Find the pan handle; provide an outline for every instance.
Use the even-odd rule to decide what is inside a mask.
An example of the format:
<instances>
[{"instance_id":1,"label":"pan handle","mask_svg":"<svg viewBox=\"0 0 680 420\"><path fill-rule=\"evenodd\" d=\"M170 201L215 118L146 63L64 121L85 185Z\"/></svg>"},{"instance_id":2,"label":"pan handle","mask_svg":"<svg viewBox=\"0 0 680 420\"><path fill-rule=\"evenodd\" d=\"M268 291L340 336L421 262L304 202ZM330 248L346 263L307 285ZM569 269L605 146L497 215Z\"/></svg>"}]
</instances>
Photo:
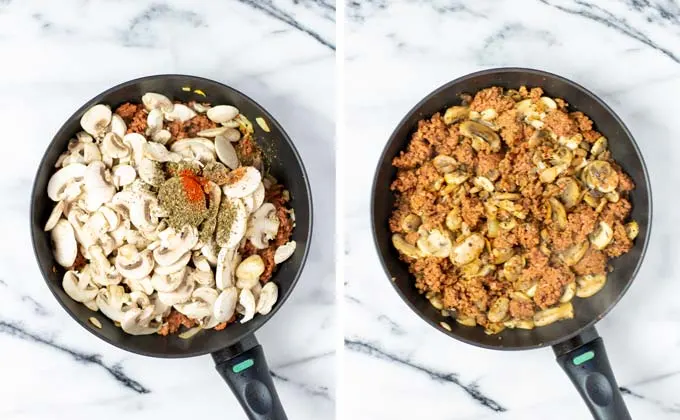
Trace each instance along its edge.
<instances>
[{"instance_id":1,"label":"pan handle","mask_svg":"<svg viewBox=\"0 0 680 420\"><path fill-rule=\"evenodd\" d=\"M246 337L236 344L227 348L211 353L218 372L228 384L246 413L249 420L288 420L273 383L272 377L267 364L264 353L255 336L251 334Z\"/></svg>"},{"instance_id":2,"label":"pan handle","mask_svg":"<svg viewBox=\"0 0 680 420\"><path fill-rule=\"evenodd\" d=\"M557 362L567 374L587 405L595 420L632 420L621 394L607 356L604 344L594 327L589 327L574 338L553 346Z\"/></svg>"}]
</instances>

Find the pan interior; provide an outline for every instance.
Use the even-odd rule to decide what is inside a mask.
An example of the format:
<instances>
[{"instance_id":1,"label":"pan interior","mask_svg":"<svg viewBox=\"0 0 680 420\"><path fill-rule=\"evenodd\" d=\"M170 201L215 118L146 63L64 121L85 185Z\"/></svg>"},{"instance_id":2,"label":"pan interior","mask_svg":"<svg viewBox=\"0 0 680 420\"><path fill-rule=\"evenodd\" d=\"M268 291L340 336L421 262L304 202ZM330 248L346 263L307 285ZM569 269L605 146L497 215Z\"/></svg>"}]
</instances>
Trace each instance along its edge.
<instances>
[{"instance_id":1,"label":"pan interior","mask_svg":"<svg viewBox=\"0 0 680 420\"><path fill-rule=\"evenodd\" d=\"M44 277L52 292L69 314L88 330L109 343L132 352L159 357L185 357L205 354L234 344L246 335L255 331L271 318L286 300L296 283L307 254L311 232L311 200L308 180L301 161L290 139L277 122L261 107L251 99L237 91L214 81L190 76L176 75L161 75L134 80L115 87L95 97L75 113L62 127L54 138L46 152L37 173L32 194L31 213L31 230L35 254ZM271 158L270 173L289 189L291 196L291 206L295 209L296 223L292 238L297 242L297 249L291 258L280 266L272 279L279 287L279 299L274 308L267 316L259 315L246 324L233 323L222 331L203 331L189 339L180 339L177 335L165 337L156 335L146 336L132 336L125 333L100 313L94 313L81 304L72 300L62 289L61 282L64 271L55 261L52 254L49 235L43 232L43 227L55 203L46 196L46 187L58 157L66 149L68 141L80 130L79 120L86 110L97 103L109 104L113 109L124 102L140 102L142 95L147 92L157 92L165 95L174 101L193 101L234 105L253 122L256 140ZM255 124L255 117L263 117L267 122L271 132L265 132ZM87 321L93 315L103 323L99 330ZM195 93L195 89L205 92L205 96ZM191 87L191 91L184 91L183 87Z\"/></svg>"},{"instance_id":2,"label":"pan interior","mask_svg":"<svg viewBox=\"0 0 680 420\"><path fill-rule=\"evenodd\" d=\"M439 88L414 107L400 123L385 148L378 166L373 188L372 215L375 242L384 267L399 294L415 312L442 332L468 343L493 349L524 349L545 346L567 339L603 317L622 296L630 285L641 263L647 244L651 219L651 196L646 168L632 136L613 111L591 93L580 86L561 77L540 71L524 69L495 69L468 75ZM639 223L640 232L630 252L610 261L613 269L604 288L597 294L587 299L573 298L575 318L531 330L507 329L496 335L486 335L481 327L467 327L457 324L452 318L442 316L425 297L417 292L406 264L400 261L397 252L392 245L388 222L395 201L389 186L396 175L396 170L391 164L393 157L406 147L419 121L460 102L459 97L460 93L473 93L490 86L500 86L506 88L517 88L522 85L529 87L542 87L546 96L563 98L569 103L571 111L582 111L594 121L594 128L607 137L612 156L632 178L637 186L630 196L633 207L631 217ZM453 328L450 332L439 326L442 321L447 323Z\"/></svg>"}]
</instances>

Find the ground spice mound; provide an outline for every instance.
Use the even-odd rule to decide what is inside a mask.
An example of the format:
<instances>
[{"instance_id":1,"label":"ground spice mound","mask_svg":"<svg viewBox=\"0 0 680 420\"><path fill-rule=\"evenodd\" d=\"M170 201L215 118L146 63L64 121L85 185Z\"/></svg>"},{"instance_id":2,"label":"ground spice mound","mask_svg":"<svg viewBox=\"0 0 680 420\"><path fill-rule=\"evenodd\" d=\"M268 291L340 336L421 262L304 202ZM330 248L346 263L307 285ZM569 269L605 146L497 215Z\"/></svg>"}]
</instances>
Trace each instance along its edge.
<instances>
[{"instance_id":1,"label":"ground spice mound","mask_svg":"<svg viewBox=\"0 0 680 420\"><path fill-rule=\"evenodd\" d=\"M390 187L395 196L394 209L388 222L390 231L413 248L399 245L400 257L407 264L417 289L430 299L438 299L447 311L467 322L473 320L493 334L520 321L531 321L540 311L559 306L569 285L578 287L577 276L607 274L608 260L629 251L633 245L626 228L632 207L627 195L635 188L633 181L612 158L609 151L595 155L591 153L592 144L602 136L591 119L582 112L569 110L569 105L561 98L545 99L543 89L522 87L516 90L491 87L463 97L462 106L469 106L469 118L447 124L441 111L419 121L407 145L391 162L398 172ZM618 177L614 193L605 193L584 177L584 166L595 160L606 162ZM461 251L463 242L474 233L483 236L484 244L468 263L455 263L453 250ZM612 239L602 250L596 249L590 240L602 222L612 227ZM502 141L500 151L492 153L486 141L494 137L490 134L475 138L469 128L481 126L475 130L489 130ZM449 257L437 257L428 247L446 247L450 240ZM416 225L404 223L408 216ZM429 242L436 229L439 236ZM494 308L496 301L508 303ZM447 164L440 166L442 154ZM493 324L489 318L503 320Z\"/></svg>"}]
</instances>

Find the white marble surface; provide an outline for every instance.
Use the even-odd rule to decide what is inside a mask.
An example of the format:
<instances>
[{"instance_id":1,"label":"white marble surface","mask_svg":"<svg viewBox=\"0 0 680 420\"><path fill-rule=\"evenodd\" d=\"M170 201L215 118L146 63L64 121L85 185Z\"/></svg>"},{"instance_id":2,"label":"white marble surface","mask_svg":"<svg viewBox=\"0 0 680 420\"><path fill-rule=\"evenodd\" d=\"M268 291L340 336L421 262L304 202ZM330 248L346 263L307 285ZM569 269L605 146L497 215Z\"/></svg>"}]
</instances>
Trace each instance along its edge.
<instances>
[{"instance_id":1,"label":"white marble surface","mask_svg":"<svg viewBox=\"0 0 680 420\"><path fill-rule=\"evenodd\" d=\"M352 170L345 171L346 295L344 300L346 335L344 402L347 419L446 419L561 420L590 418L587 409L548 349L523 352L501 352L481 349L453 340L422 322L400 299L385 277L374 250L369 223L370 183L380 152L396 124L422 97L446 82L472 71L501 66L535 67L563 75L588 87L610 104L633 132L645 157L650 173L654 197L654 226L645 264L623 301L598 325L620 385L628 390L624 398L634 419L680 419L680 342L678 265L680 265L676 200L680 161L679 129L675 104L680 91L680 6L675 1L611 1L545 0L467 1L378 0L349 2L347 12L345 86L347 106L347 130L343 145L351 159Z\"/></svg>"},{"instance_id":2,"label":"white marble surface","mask_svg":"<svg viewBox=\"0 0 680 420\"><path fill-rule=\"evenodd\" d=\"M333 1L189 1L88 0L46 1L0 0L0 120L3 128L0 140L7 149L0 165L0 277L0 417L4 420L116 419L245 418L234 397L215 371L210 357L176 360L161 360L132 355L105 344L73 322L52 297L37 270L30 244L28 221L30 191L37 164L55 132L77 107L98 93L122 81L149 74L186 73L211 78L231 85L256 99L275 116L293 138L305 162L311 180L317 216L312 251L301 281L286 305L257 335L265 350L280 395L291 419L329 419L334 414L334 271L332 250L334 185L334 7Z\"/></svg>"}]
</instances>

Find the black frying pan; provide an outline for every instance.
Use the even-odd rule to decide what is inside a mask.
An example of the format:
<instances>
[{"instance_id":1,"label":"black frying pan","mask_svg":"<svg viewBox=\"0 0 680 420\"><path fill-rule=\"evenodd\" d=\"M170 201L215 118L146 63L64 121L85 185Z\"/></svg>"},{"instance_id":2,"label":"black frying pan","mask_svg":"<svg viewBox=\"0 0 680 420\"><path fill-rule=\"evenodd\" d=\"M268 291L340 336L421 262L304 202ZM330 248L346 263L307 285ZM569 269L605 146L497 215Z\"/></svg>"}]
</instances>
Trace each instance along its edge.
<instances>
[{"instance_id":1,"label":"black frying pan","mask_svg":"<svg viewBox=\"0 0 680 420\"><path fill-rule=\"evenodd\" d=\"M632 282L642 262L649 238L652 212L651 189L643 158L630 132L609 107L592 93L577 84L559 76L538 70L518 68L502 68L482 71L459 78L435 90L413 108L402 120L394 131L383 152L376 171L372 192L371 215L375 243L384 268L399 295L420 317L445 334L469 344L491 349L506 350L521 350L552 346L558 361L578 390L596 419L624 420L630 418L610 367L602 340L593 327L621 298ZM633 207L631 217L639 223L640 231L632 251L610 262L614 269L605 286L599 293L587 299L573 299L575 318L531 330L507 329L497 335L486 335L481 327L467 327L451 322L451 332L441 327L440 322L448 320L422 295L417 292L413 279L391 243L391 233L387 224L395 201L389 187L397 172L391 164L393 158L406 147L418 121L460 103L459 94L472 93L490 86L517 88L522 85L533 87L542 87L548 96L564 98L574 110L582 111L594 121L597 130L607 137L612 156L632 178L636 185L630 197Z\"/></svg>"},{"instance_id":2,"label":"black frying pan","mask_svg":"<svg viewBox=\"0 0 680 420\"><path fill-rule=\"evenodd\" d=\"M237 90L211 80L186 75L157 75L125 82L93 98L71 116L58 132L48 147L36 175L31 198L31 233L35 255L47 285L63 307L78 323L101 339L124 350L147 356L169 358L192 357L211 353L219 373L229 385L251 420L286 420L286 416L276 391L261 347L253 334L275 314L288 298L296 284L306 259L310 244L312 229L312 203L310 186L301 159L290 138L268 112L254 101ZM132 336L126 334L105 317L101 316L102 328L98 330L87 321L94 314L83 305L72 300L63 290L61 284L64 271L53 259L49 234L42 230L54 204L46 195L46 188L50 177L55 171L54 164L61 153L66 150L68 141L80 130L79 120L86 110L97 103L109 104L112 108L129 101L139 103L145 92L157 92L165 95L172 100L208 102L215 104L232 104L252 121L261 116L267 121L271 132L267 133L254 123L256 141L272 156L271 173L289 189L292 198L291 205L295 209L296 223L292 238L299 245L292 257L280 266L272 280L279 286L279 298L272 311L266 316L258 315L246 324L235 323L220 331L203 331L187 340L175 336ZM203 91L206 98L192 91L197 89ZM190 87L191 91L184 91L182 87Z\"/></svg>"}]
</instances>

